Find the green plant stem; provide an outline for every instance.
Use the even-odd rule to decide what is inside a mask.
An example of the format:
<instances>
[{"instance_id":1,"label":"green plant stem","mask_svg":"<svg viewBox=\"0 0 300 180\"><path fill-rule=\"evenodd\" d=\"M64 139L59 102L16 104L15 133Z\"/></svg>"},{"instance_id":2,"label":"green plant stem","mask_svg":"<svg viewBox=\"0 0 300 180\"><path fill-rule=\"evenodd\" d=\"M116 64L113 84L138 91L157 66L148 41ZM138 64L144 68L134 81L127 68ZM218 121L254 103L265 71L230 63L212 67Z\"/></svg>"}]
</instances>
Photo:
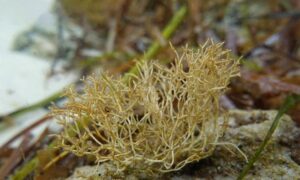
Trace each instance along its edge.
<instances>
[{"instance_id":1,"label":"green plant stem","mask_svg":"<svg viewBox=\"0 0 300 180\"><path fill-rule=\"evenodd\" d=\"M38 159L39 158L35 157L25 164L21 169L17 171L17 173L13 174L15 175L9 178L9 179L14 180L21 180L25 179L25 178L29 173L34 171L36 168L38 164Z\"/></svg>"},{"instance_id":2,"label":"green plant stem","mask_svg":"<svg viewBox=\"0 0 300 180\"><path fill-rule=\"evenodd\" d=\"M288 96L285 101L281 108L279 110L276 116L263 141L255 153L251 158L248 163L243 169L239 176L238 176L237 180L242 180L246 176L249 171L254 165L254 163L258 160L261 155L262 152L266 147L274 132L278 126L279 123L282 116L289 110L293 107L299 102L300 102L300 95L290 95L292 96Z\"/></svg>"},{"instance_id":3,"label":"green plant stem","mask_svg":"<svg viewBox=\"0 0 300 180\"><path fill-rule=\"evenodd\" d=\"M2 116L0 116L0 122L4 119L16 118L18 116L24 113L29 112L38 108L43 107L48 105L52 102L57 100L63 97L64 93L64 90L60 90L62 91L57 92L42 100L33 104L16 110L6 115ZM121 53L122 54L118 54L117 52L109 52L111 53L106 53L96 58L86 60L84 63L80 64L81 68L90 67L94 65L98 62L106 58L111 58L115 57L119 55L123 55L127 57L129 57L129 55Z\"/></svg>"},{"instance_id":4,"label":"green plant stem","mask_svg":"<svg viewBox=\"0 0 300 180\"><path fill-rule=\"evenodd\" d=\"M168 24L164 29L162 33L162 35L165 40L169 40L184 19L184 18L187 13L187 8L186 6L182 6L175 14L171 20ZM154 41L147 51L145 53L142 59L146 61L151 60L158 52L162 46L158 41ZM124 77L124 81L127 82L130 80L131 74L137 74L138 70L137 66L135 66L127 73L126 73Z\"/></svg>"},{"instance_id":5,"label":"green plant stem","mask_svg":"<svg viewBox=\"0 0 300 180\"><path fill-rule=\"evenodd\" d=\"M36 169L38 165L38 158L36 155L35 157L26 163L20 170L16 171L14 175L10 177L10 180L21 180L25 179L28 175ZM48 148L55 148L58 143L58 141L59 140L55 139L48 145ZM78 127L81 129L87 124L89 123L89 120L87 119L85 119L84 124L78 124ZM70 136L75 136L76 134L73 130L69 129L68 130L68 134L69 132Z\"/></svg>"},{"instance_id":6,"label":"green plant stem","mask_svg":"<svg viewBox=\"0 0 300 180\"><path fill-rule=\"evenodd\" d=\"M187 12L187 8L188 7L184 6L177 11L168 25L164 29L162 34L165 39L169 39L181 23L183 20ZM25 164L19 170L15 172L15 174L10 177L10 179L15 180L21 180L23 179L36 169L36 168L38 164L38 160L36 156L35 157ZM144 56L144 60L145 59L149 60L150 59L157 54L161 46L156 40L150 47L147 51ZM137 67L135 66L123 77L125 81L130 79L129 78L128 74L137 73ZM55 146L58 140L54 140L49 146L50 148Z\"/></svg>"},{"instance_id":7,"label":"green plant stem","mask_svg":"<svg viewBox=\"0 0 300 180\"><path fill-rule=\"evenodd\" d=\"M19 115L33 110L47 105L53 101L57 100L63 96L64 91L60 91L56 93L36 103L29 106L24 107L17 110L2 117L0 117L0 119L13 118L17 117Z\"/></svg>"}]
</instances>

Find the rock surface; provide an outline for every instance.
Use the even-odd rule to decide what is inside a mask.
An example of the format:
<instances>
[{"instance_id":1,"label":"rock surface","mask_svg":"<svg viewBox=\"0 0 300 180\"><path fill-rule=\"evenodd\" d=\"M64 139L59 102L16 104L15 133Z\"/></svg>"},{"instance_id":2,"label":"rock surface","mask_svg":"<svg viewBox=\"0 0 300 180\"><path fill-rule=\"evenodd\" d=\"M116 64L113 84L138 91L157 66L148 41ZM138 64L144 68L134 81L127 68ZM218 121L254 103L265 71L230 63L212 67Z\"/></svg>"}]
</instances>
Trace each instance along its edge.
<instances>
[{"instance_id":1,"label":"rock surface","mask_svg":"<svg viewBox=\"0 0 300 180\"><path fill-rule=\"evenodd\" d=\"M165 175L164 179L180 180L187 179L235 179L239 174L246 163L245 157L237 150L237 146L249 159L263 140L276 115L277 111L246 111L234 110L229 112L228 128L225 134L220 140L219 145L212 156L204 160L194 164L192 164L178 172L170 173ZM295 161L292 154L294 145L300 134L300 128L297 127L288 115L282 117L279 125L274 134L268 146L263 152L261 157L246 177L246 179L296 179L300 177L300 166ZM115 171L112 176L113 168L109 163L98 166L86 166L77 168L73 174L67 180L72 180L105 177L108 179L114 179L116 174ZM125 179L141 179L137 177L129 174ZM124 179L124 173L116 176L123 176Z\"/></svg>"}]
</instances>

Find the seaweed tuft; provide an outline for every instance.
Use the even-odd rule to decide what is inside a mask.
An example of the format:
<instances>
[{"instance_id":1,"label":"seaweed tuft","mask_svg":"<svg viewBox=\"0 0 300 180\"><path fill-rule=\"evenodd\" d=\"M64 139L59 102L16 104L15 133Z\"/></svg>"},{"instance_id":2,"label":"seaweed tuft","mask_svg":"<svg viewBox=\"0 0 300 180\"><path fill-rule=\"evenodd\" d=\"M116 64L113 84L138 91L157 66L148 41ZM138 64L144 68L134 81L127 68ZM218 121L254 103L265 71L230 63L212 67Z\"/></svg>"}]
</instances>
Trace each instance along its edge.
<instances>
[{"instance_id":1,"label":"seaweed tuft","mask_svg":"<svg viewBox=\"0 0 300 180\"><path fill-rule=\"evenodd\" d=\"M118 171L150 175L179 170L187 164L198 161L212 154L224 129L224 125L218 120L221 110L219 103L219 98L226 90L231 78L239 74L238 60L232 58L229 51L223 49L222 44L216 44L210 41L196 49L186 47L180 52L175 51L176 57L169 69L155 61L144 62L138 65L139 73L132 77L131 83L126 83L120 78L115 78L105 74L97 77L88 77L85 81L84 94L77 94L71 87L67 93L69 100L63 109L53 107L52 114L64 127L64 131L58 135L60 146L66 151L71 152L79 156L88 156L93 158L97 164L107 161L115 165Z\"/></svg>"}]
</instances>

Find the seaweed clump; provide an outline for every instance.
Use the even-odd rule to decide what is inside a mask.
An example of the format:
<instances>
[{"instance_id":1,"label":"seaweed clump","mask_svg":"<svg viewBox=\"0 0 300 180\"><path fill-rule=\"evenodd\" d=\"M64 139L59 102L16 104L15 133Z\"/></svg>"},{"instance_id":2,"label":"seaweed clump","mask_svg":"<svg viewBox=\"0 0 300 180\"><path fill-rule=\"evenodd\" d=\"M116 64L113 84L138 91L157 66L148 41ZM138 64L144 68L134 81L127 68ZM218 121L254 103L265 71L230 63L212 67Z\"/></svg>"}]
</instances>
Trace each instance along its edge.
<instances>
[{"instance_id":1,"label":"seaweed clump","mask_svg":"<svg viewBox=\"0 0 300 180\"><path fill-rule=\"evenodd\" d=\"M227 88L231 77L239 75L238 61L233 58L228 50L223 50L222 44L207 43L197 49L185 48L179 53L175 51L176 56L170 68L165 67L157 62L151 61L140 64L138 75L132 76L132 80L129 84L120 78L114 78L104 74L98 77L90 77L85 80L84 94L79 95L71 87L67 94L69 100L63 109L54 108L52 113L65 128L59 135L60 145L64 150L74 153L79 156L88 156L94 158L96 163L109 162L115 165L118 171L150 175L179 170L187 164L198 161L212 154L224 129L224 124L218 120L221 110L219 106L219 98Z\"/></svg>"}]
</instances>

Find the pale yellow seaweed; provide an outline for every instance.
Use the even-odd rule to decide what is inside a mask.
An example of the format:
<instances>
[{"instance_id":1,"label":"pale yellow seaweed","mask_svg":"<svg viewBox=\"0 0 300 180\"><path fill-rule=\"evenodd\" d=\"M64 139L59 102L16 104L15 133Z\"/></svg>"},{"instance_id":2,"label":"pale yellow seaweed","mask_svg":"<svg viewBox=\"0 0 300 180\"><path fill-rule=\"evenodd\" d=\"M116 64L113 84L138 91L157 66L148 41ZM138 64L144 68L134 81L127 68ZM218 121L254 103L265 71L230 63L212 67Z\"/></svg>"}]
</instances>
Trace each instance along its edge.
<instances>
[{"instance_id":1,"label":"pale yellow seaweed","mask_svg":"<svg viewBox=\"0 0 300 180\"><path fill-rule=\"evenodd\" d=\"M104 74L98 77L90 77L86 79L84 92L81 96L71 90L67 93L69 100L63 109L53 108L52 113L64 127L65 131L58 135L60 145L64 150L80 156L87 155L94 157L96 163L110 161L117 167L118 171L130 171L134 173L156 174L178 170L187 164L198 161L212 154L225 127L218 119L220 115L219 98L226 90L231 78L239 74L238 60L232 58L229 51L223 50L222 45L210 41L197 49L185 48L181 51L176 53L176 57L170 69L153 61L140 63L138 75L133 77L130 83L126 83L120 78L114 78Z\"/></svg>"}]
</instances>

